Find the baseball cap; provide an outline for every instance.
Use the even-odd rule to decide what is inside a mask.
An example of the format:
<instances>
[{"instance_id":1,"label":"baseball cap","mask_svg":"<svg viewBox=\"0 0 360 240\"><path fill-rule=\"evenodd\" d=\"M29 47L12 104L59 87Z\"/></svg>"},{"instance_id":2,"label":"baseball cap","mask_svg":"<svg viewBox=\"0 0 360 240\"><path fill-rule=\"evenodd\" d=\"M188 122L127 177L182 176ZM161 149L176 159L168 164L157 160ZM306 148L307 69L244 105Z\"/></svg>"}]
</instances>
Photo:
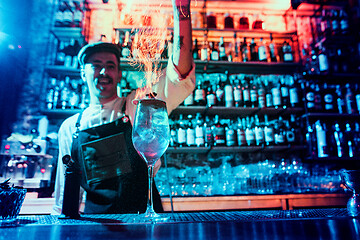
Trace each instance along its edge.
<instances>
[{"instance_id":1,"label":"baseball cap","mask_svg":"<svg viewBox=\"0 0 360 240\"><path fill-rule=\"evenodd\" d=\"M105 42L94 42L96 43L92 43L88 44L81 48L78 54L78 60L81 65L82 65L87 62L88 58L93 54L99 52L109 52L115 54L117 58L119 61L120 63L120 50L118 46L114 44Z\"/></svg>"}]
</instances>

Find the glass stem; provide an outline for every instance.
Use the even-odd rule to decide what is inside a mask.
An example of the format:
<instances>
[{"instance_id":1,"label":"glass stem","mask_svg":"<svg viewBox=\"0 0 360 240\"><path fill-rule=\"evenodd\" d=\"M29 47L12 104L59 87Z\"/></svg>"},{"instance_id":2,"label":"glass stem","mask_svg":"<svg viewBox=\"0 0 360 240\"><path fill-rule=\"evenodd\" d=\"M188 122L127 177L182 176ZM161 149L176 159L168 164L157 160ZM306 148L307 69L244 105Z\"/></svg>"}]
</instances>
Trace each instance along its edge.
<instances>
[{"instance_id":1,"label":"glass stem","mask_svg":"<svg viewBox=\"0 0 360 240\"><path fill-rule=\"evenodd\" d=\"M153 165L150 165L148 168L149 185L148 194L147 209L146 211L147 215L150 214L155 213L154 209L153 208L153 196L152 192L153 180Z\"/></svg>"}]
</instances>

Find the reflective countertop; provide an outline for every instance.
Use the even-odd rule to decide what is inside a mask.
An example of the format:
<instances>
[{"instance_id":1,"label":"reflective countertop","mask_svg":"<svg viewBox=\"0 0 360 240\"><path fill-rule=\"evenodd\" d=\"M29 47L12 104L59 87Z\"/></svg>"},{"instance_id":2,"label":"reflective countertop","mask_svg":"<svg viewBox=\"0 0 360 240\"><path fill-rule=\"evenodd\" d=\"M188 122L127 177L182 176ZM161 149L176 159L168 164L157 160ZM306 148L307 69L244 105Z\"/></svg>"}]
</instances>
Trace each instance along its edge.
<instances>
[{"instance_id":1,"label":"reflective countertop","mask_svg":"<svg viewBox=\"0 0 360 240\"><path fill-rule=\"evenodd\" d=\"M2 223L0 229L0 240L23 239L47 239L83 239L171 239L182 240L195 239L199 240L204 239L326 239L360 239L360 225L359 218L350 217L345 208L333 208L329 209L312 209L245 211L175 213L166 213L162 215L170 218L167 222L142 223L137 220L138 214L83 214L80 219L66 219L48 215L20 215L15 222L6 224Z\"/></svg>"}]
</instances>

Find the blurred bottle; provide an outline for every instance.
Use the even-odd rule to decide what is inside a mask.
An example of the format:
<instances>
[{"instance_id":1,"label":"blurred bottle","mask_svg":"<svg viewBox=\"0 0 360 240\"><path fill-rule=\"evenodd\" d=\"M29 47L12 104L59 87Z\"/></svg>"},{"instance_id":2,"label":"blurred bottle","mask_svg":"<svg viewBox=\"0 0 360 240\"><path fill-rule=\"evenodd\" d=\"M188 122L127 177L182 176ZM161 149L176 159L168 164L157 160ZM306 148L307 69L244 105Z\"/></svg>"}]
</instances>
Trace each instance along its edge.
<instances>
[{"instance_id":1,"label":"blurred bottle","mask_svg":"<svg viewBox=\"0 0 360 240\"><path fill-rule=\"evenodd\" d=\"M80 0L73 0L73 2L75 6L75 8L73 16L74 27L78 27L81 28L82 26L83 19L83 15L82 4Z\"/></svg>"},{"instance_id":2,"label":"blurred bottle","mask_svg":"<svg viewBox=\"0 0 360 240\"><path fill-rule=\"evenodd\" d=\"M265 108L266 106L266 89L264 83L258 79L259 80L258 83L258 89L257 87L258 91L257 93L258 97L258 107L261 108Z\"/></svg>"},{"instance_id":3,"label":"blurred bottle","mask_svg":"<svg viewBox=\"0 0 360 240\"><path fill-rule=\"evenodd\" d=\"M249 46L250 52L250 60L253 61L258 61L258 55L257 44L255 43L255 39L253 38L252 37L251 42Z\"/></svg>"},{"instance_id":4,"label":"blurred bottle","mask_svg":"<svg viewBox=\"0 0 360 240\"><path fill-rule=\"evenodd\" d=\"M213 61L219 61L219 52L215 45L215 42L211 42L209 43L210 51L210 60Z\"/></svg>"},{"instance_id":5,"label":"blurred bottle","mask_svg":"<svg viewBox=\"0 0 360 240\"><path fill-rule=\"evenodd\" d=\"M273 36L271 32L270 34L270 41L268 46L269 50L268 49L269 55L268 63L269 62L277 62L278 55L277 53L277 49L275 43L273 39Z\"/></svg>"},{"instance_id":6,"label":"blurred bottle","mask_svg":"<svg viewBox=\"0 0 360 240\"><path fill-rule=\"evenodd\" d=\"M258 95L257 86L254 79L252 78L250 81L250 95L251 107L253 108L257 108L258 106Z\"/></svg>"},{"instance_id":7,"label":"blurred bottle","mask_svg":"<svg viewBox=\"0 0 360 240\"><path fill-rule=\"evenodd\" d=\"M196 113L196 118L194 123L195 127L195 142L196 146L201 147L205 146L205 141L204 126L204 122L202 117L200 113Z\"/></svg>"},{"instance_id":8,"label":"blurred bottle","mask_svg":"<svg viewBox=\"0 0 360 240\"><path fill-rule=\"evenodd\" d=\"M320 85L318 84L314 84L314 105L315 103L314 110L316 112L322 112L322 92L320 88Z\"/></svg>"},{"instance_id":9,"label":"blurred bottle","mask_svg":"<svg viewBox=\"0 0 360 240\"><path fill-rule=\"evenodd\" d=\"M130 33L130 32L131 31L126 31L125 34L124 45L123 43L121 55L123 58L127 58L130 57L131 51Z\"/></svg>"},{"instance_id":10,"label":"blurred bottle","mask_svg":"<svg viewBox=\"0 0 360 240\"><path fill-rule=\"evenodd\" d=\"M266 45L262 37L261 36L260 41L258 48L258 60L262 62L267 62L268 60L268 54Z\"/></svg>"},{"instance_id":11,"label":"blurred bottle","mask_svg":"<svg viewBox=\"0 0 360 240\"><path fill-rule=\"evenodd\" d=\"M305 106L308 112L314 112L315 110L315 96L314 89L313 89L308 81L302 83L302 88L304 92L305 98Z\"/></svg>"},{"instance_id":12,"label":"blurred bottle","mask_svg":"<svg viewBox=\"0 0 360 240\"><path fill-rule=\"evenodd\" d=\"M215 92L216 96L216 100L217 106L225 106L225 98L224 83L219 75L218 76L217 83Z\"/></svg>"},{"instance_id":13,"label":"blurred bottle","mask_svg":"<svg viewBox=\"0 0 360 240\"><path fill-rule=\"evenodd\" d=\"M298 86L298 78L296 81L293 76L290 76L289 79L289 97L290 105L292 108L296 108L301 106L301 95L300 90Z\"/></svg>"},{"instance_id":14,"label":"blurred bottle","mask_svg":"<svg viewBox=\"0 0 360 240\"><path fill-rule=\"evenodd\" d=\"M268 119L268 115L265 114L264 117L264 137L265 143L267 146L276 144L275 143L274 134L274 130L273 125L269 123Z\"/></svg>"},{"instance_id":15,"label":"blurred bottle","mask_svg":"<svg viewBox=\"0 0 360 240\"><path fill-rule=\"evenodd\" d=\"M204 126L203 129L204 129L205 145L207 147L212 146L214 145L214 141L213 130L212 128L213 124L209 117L210 116L205 116Z\"/></svg>"},{"instance_id":16,"label":"blurred bottle","mask_svg":"<svg viewBox=\"0 0 360 240\"><path fill-rule=\"evenodd\" d=\"M273 99L272 102L274 107L276 108L280 108L282 103L281 100L281 85L279 80L277 78L273 83L273 85L271 91Z\"/></svg>"},{"instance_id":17,"label":"blurred bottle","mask_svg":"<svg viewBox=\"0 0 360 240\"><path fill-rule=\"evenodd\" d=\"M215 115L214 122L213 135L214 133L214 146L225 146L226 144L226 139L225 128L224 124L221 123L218 115Z\"/></svg>"},{"instance_id":18,"label":"blurred bottle","mask_svg":"<svg viewBox=\"0 0 360 240\"><path fill-rule=\"evenodd\" d=\"M226 79L224 89L224 93L225 107L233 107L234 105L233 85L230 79L230 75L228 71L225 72L226 76Z\"/></svg>"},{"instance_id":19,"label":"blurred bottle","mask_svg":"<svg viewBox=\"0 0 360 240\"><path fill-rule=\"evenodd\" d=\"M257 14L254 16L255 20L253 21L252 28L252 29L257 30L263 30L263 21L260 17L259 14Z\"/></svg>"},{"instance_id":20,"label":"blurred bottle","mask_svg":"<svg viewBox=\"0 0 360 240\"><path fill-rule=\"evenodd\" d=\"M245 132L245 119L241 119L239 116L237 119L237 140L238 146L247 146L247 144Z\"/></svg>"},{"instance_id":21,"label":"blurred bottle","mask_svg":"<svg viewBox=\"0 0 360 240\"><path fill-rule=\"evenodd\" d=\"M49 87L46 99L46 108L50 110L51 109L55 108L57 106L54 106L54 99L56 84L57 81L56 78L51 78L50 81L50 87Z\"/></svg>"},{"instance_id":22,"label":"blurred bottle","mask_svg":"<svg viewBox=\"0 0 360 240\"><path fill-rule=\"evenodd\" d=\"M244 37L244 39L241 45L241 53L242 61L244 62L248 62L249 60L249 47L247 41L246 42L246 37Z\"/></svg>"},{"instance_id":23,"label":"blurred bottle","mask_svg":"<svg viewBox=\"0 0 360 240\"><path fill-rule=\"evenodd\" d=\"M251 107L250 91L249 82L248 84L248 80L246 77L242 82L242 90L244 103L244 107Z\"/></svg>"},{"instance_id":24,"label":"blurred bottle","mask_svg":"<svg viewBox=\"0 0 360 240\"><path fill-rule=\"evenodd\" d=\"M293 62L294 60L291 46L290 45L287 41L284 41L282 48L283 54L283 58L284 62Z\"/></svg>"},{"instance_id":25,"label":"blurred bottle","mask_svg":"<svg viewBox=\"0 0 360 240\"><path fill-rule=\"evenodd\" d=\"M346 112L349 114L354 114L358 111L355 110L357 109L356 104L355 97L349 83L348 82L345 86L346 91L345 96Z\"/></svg>"},{"instance_id":26,"label":"blurred bottle","mask_svg":"<svg viewBox=\"0 0 360 240\"><path fill-rule=\"evenodd\" d=\"M186 128L185 119L184 119L182 114L180 114L179 117L179 119L177 123L177 142L179 147L185 147L186 145L186 138L187 140L186 132Z\"/></svg>"},{"instance_id":27,"label":"blurred bottle","mask_svg":"<svg viewBox=\"0 0 360 240\"><path fill-rule=\"evenodd\" d=\"M246 119L246 126L245 133L246 141L248 146L254 146L256 144L255 137L254 127L252 126L254 123L254 117L251 117L251 120L249 116L247 116Z\"/></svg>"},{"instance_id":28,"label":"blurred bottle","mask_svg":"<svg viewBox=\"0 0 360 240\"><path fill-rule=\"evenodd\" d=\"M198 41L195 37L194 42L193 46L194 44L193 51L193 59L195 60L199 60L200 58L200 50L198 45Z\"/></svg>"},{"instance_id":29,"label":"blurred bottle","mask_svg":"<svg viewBox=\"0 0 360 240\"><path fill-rule=\"evenodd\" d=\"M207 85L206 96L206 106L209 107L216 106L216 96L215 92L213 88L214 87L209 81Z\"/></svg>"},{"instance_id":30,"label":"blurred bottle","mask_svg":"<svg viewBox=\"0 0 360 240\"><path fill-rule=\"evenodd\" d=\"M200 56L202 61L206 61L209 60L208 53L209 55L210 49L209 51L209 46L207 38L207 34L205 33L204 32L204 37L203 44L201 49Z\"/></svg>"},{"instance_id":31,"label":"blurred bottle","mask_svg":"<svg viewBox=\"0 0 360 240\"><path fill-rule=\"evenodd\" d=\"M206 104L206 100L205 89L203 85L203 83L201 79L199 79L198 81L197 79L196 89L194 91L194 105L197 106L205 106Z\"/></svg>"},{"instance_id":32,"label":"blurred bottle","mask_svg":"<svg viewBox=\"0 0 360 240\"><path fill-rule=\"evenodd\" d=\"M342 89L340 85L336 85L336 100L338 109L337 109L339 114L344 114L346 112L345 99L343 97Z\"/></svg>"},{"instance_id":33,"label":"blurred bottle","mask_svg":"<svg viewBox=\"0 0 360 240\"><path fill-rule=\"evenodd\" d=\"M186 146L191 147L195 146L195 128L193 122L193 117L192 115L188 115L187 117L186 136Z\"/></svg>"},{"instance_id":34,"label":"blurred bottle","mask_svg":"<svg viewBox=\"0 0 360 240\"><path fill-rule=\"evenodd\" d=\"M350 123L346 123L345 127L345 131L344 135L346 143L346 148L347 152L346 152L349 157L351 158L355 156L354 153L355 155L356 149L355 151L354 136L353 131L352 131Z\"/></svg>"},{"instance_id":35,"label":"blurred bottle","mask_svg":"<svg viewBox=\"0 0 360 240\"><path fill-rule=\"evenodd\" d=\"M227 61L228 59L228 55L227 57L226 50L224 40L224 38L222 37L220 37L219 48L219 60L223 61Z\"/></svg>"},{"instance_id":36,"label":"blurred bottle","mask_svg":"<svg viewBox=\"0 0 360 240\"><path fill-rule=\"evenodd\" d=\"M318 149L317 156L320 158L329 156L328 154L327 143L326 138L327 140L326 134L326 130L325 125L320 122L320 120L317 120L315 123L316 134L317 144L317 151Z\"/></svg>"},{"instance_id":37,"label":"blurred bottle","mask_svg":"<svg viewBox=\"0 0 360 240\"><path fill-rule=\"evenodd\" d=\"M265 142L264 130L262 125L260 123L258 115L255 115L255 125L254 129L255 137L255 141L257 146L262 146Z\"/></svg>"},{"instance_id":38,"label":"blurred bottle","mask_svg":"<svg viewBox=\"0 0 360 240\"><path fill-rule=\"evenodd\" d=\"M331 112L329 113L335 112L335 92L333 89L329 88L328 87L327 83L324 83L322 92L323 94L323 100L322 98L323 107L322 107L325 112Z\"/></svg>"},{"instance_id":39,"label":"blurred bottle","mask_svg":"<svg viewBox=\"0 0 360 240\"><path fill-rule=\"evenodd\" d=\"M287 85L285 76L280 76L280 81L281 99L281 104L283 108L290 107L290 97L288 83Z\"/></svg>"},{"instance_id":40,"label":"blurred bottle","mask_svg":"<svg viewBox=\"0 0 360 240\"><path fill-rule=\"evenodd\" d=\"M236 76L236 78L234 82L233 90L234 100L234 106L237 107L242 107L244 106L243 95L241 88L240 81Z\"/></svg>"},{"instance_id":41,"label":"blurred bottle","mask_svg":"<svg viewBox=\"0 0 360 240\"><path fill-rule=\"evenodd\" d=\"M236 127L233 121L233 120L228 119L227 124L225 126L226 144L226 146L230 147L238 145L237 144Z\"/></svg>"},{"instance_id":42,"label":"blurred bottle","mask_svg":"<svg viewBox=\"0 0 360 240\"><path fill-rule=\"evenodd\" d=\"M317 143L316 134L313 125L309 124L307 127L306 137L306 141L309 148L309 155L312 157L317 157Z\"/></svg>"}]
</instances>

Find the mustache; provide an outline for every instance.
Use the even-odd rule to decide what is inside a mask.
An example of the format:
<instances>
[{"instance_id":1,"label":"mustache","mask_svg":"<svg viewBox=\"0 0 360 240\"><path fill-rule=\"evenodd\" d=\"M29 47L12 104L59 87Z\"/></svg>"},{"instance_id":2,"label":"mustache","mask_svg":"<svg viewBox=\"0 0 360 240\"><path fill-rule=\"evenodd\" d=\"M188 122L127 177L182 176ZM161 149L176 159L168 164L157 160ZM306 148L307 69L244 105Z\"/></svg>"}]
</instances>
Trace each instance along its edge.
<instances>
[{"instance_id":1,"label":"mustache","mask_svg":"<svg viewBox=\"0 0 360 240\"><path fill-rule=\"evenodd\" d=\"M96 84L105 80L105 81L109 82L113 82L113 79L109 76L99 76L101 77L97 77L96 80L95 78Z\"/></svg>"}]
</instances>

